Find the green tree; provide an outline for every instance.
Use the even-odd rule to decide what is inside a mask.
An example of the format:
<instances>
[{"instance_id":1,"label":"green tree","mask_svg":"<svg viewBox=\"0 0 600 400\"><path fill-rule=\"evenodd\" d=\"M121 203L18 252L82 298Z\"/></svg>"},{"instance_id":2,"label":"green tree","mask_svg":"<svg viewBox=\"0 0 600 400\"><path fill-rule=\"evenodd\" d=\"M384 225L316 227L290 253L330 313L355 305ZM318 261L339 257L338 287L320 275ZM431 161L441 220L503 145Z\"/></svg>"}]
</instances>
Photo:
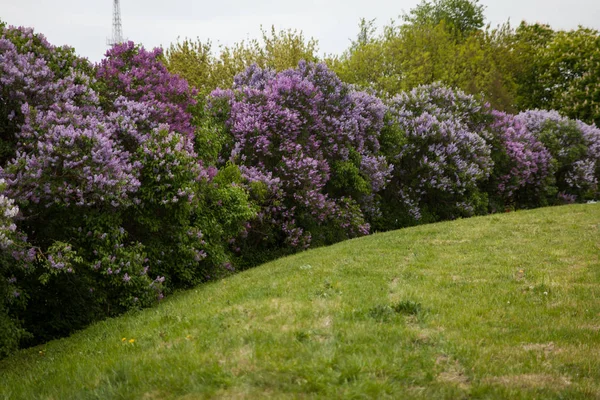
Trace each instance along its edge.
<instances>
[{"instance_id":1,"label":"green tree","mask_svg":"<svg viewBox=\"0 0 600 400\"><path fill-rule=\"evenodd\" d=\"M212 45L211 41L203 42L198 37L195 41L186 38L183 41L173 44L165 51L163 60L169 72L178 74L186 79L190 85L200 90L213 86L211 83L212 67L214 60L212 53Z\"/></svg>"},{"instance_id":2,"label":"green tree","mask_svg":"<svg viewBox=\"0 0 600 400\"><path fill-rule=\"evenodd\" d=\"M369 20L361 19L359 26L359 32L356 39L352 41L350 47L340 56L330 56L326 61L327 63L343 81L359 85L365 87L370 87L382 90L382 86L380 82L387 76L393 75L395 64L391 62L392 54L388 53L384 41L379 37L375 35L375 20Z\"/></svg>"},{"instance_id":3,"label":"green tree","mask_svg":"<svg viewBox=\"0 0 600 400\"><path fill-rule=\"evenodd\" d=\"M403 16L403 20L411 25L434 26L444 22L447 29L453 33L458 38L463 39L482 28L485 20L484 13L484 6L479 4L477 0L433 0L433 2L423 0L418 6Z\"/></svg>"},{"instance_id":4,"label":"green tree","mask_svg":"<svg viewBox=\"0 0 600 400\"><path fill-rule=\"evenodd\" d=\"M582 27L569 31L554 31L550 26L541 24L529 24L522 22L515 30L511 30L500 38L499 42L505 56L502 70L504 75L513 77L517 87L516 106L519 110L534 109L553 109L568 117L590 123L600 124L600 33L596 30Z\"/></svg>"},{"instance_id":5,"label":"green tree","mask_svg":"<svg viewBox=\"0 0 600 400\"><path fill-rule=\"evenodd\" d=\"M165 63L170 72L178 74L186 79L203 94L208 94L217 87L224 88L232 87L234 76L255 63L262 68L271 68L279 71L294 67L302 60L311 62L318 61L318 42L313 39L306 39L301 31L293 30L276 31L273 26L270 31L261 29L262 35L260 39L254 39L237 43L230 47L224 46L220 47L218 56L212 55L212 43L186 39L169 47L165 53Z\"/></svg>"},{"instance_id":6,"label":"green tree","mask_svg":"<svg viewBox=\"0 0 600 400\"><path fill-rule=\"evenodd\" d=\"M498 41L506 34L503 29L476 31L459 41L444 20L436 24L410 24L384 26L384 33L375 38L372 21L361 21L359 36L342 56L328 60L330 65L343 80L364 87L368 87L392 95L409 90L420 85L433 83L439 81L447 85L457 87L470 94L484 93L489 102L496 108L509 111L514 111L516 85L511 74L504 74L506 60L510 58L509 50Z\"/></svg>"},{"instance_id":7,"label":"green tree","mask_svg":"<svg viewBox=\"0 0 600 400\"><path fill-rule=\"evenodd\" d=\"M540 53L554 38L555 32L549 25L541 24L529 24L523 21L515 30L511 29L499 40L506 56L503 70L505 74L513 76L517 86L516 107L521 110L540 108L548 108L550 91L545 88L545 83L539 78L548 67L547 63L540 58Z\"/></svg>"},{"instance_id":8,"label":"green tree","mask_svg":"<svg viewBox=\"0 0 600 400\"><path fill-rule=\"evenodd\" d=\"M545 67L543 72L540 76L540 80L548 94L547 99L550 107L573 119L578 119L600 126L600 35L597 30L580 27L576 30L558 32L547 46L540 51L539 62Z\"/></svg>"}]
</instances>

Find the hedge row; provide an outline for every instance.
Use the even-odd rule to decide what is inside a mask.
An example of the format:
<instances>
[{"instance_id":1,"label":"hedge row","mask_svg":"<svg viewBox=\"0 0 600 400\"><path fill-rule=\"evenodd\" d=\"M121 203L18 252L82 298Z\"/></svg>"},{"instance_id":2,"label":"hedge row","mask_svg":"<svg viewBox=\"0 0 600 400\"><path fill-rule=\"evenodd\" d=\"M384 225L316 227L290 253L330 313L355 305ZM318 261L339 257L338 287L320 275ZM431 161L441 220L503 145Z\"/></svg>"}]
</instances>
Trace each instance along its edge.
<instances>
[{"instance_id":1,"label":"hedge row","mask_svg":"<svg viewBox=\"0 0 600 400\"><path fill-rule=\"evenodd\" d=\"M0 357L21 346L65 335L98 319L153 304L167 294L285 254L383 230L486 213L597 199L600 174L600 129L562 117L555 112L533 110L515 116L495 111L481 99L435 83L392 98L382 98L347 85L324 65L301 62L298 67L278 73L254 66L236 77L233 89L217 90L204 99L180 77L171 74L163 67L161 50L148 51L131 43L114 46L97 66L77 57L71 48L56 48L30 29L0 27Z\"/></svg>"}]
</instances>

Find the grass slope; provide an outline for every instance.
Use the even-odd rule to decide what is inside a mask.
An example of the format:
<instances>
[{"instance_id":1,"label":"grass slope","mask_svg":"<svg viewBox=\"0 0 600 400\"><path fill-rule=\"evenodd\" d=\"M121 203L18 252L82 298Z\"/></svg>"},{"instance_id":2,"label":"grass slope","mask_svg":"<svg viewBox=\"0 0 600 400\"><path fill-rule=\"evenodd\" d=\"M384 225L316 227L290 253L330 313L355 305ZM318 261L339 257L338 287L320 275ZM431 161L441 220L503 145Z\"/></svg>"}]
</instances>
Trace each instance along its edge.
<instances>
[{"instance_id":1,"label":"grass slope","mask_svg":"<svg viewBox=\"0 0 600 400\"><path fill-rule=\"evenodd\" d=\"M515 398L600 398L600 204L551 208L429 225L367 237L289 257L167 299L158 307L99 323L74 336L23 351L0 363L0 398L96 399L243 398Z\"/></svg>"}]
</instances>

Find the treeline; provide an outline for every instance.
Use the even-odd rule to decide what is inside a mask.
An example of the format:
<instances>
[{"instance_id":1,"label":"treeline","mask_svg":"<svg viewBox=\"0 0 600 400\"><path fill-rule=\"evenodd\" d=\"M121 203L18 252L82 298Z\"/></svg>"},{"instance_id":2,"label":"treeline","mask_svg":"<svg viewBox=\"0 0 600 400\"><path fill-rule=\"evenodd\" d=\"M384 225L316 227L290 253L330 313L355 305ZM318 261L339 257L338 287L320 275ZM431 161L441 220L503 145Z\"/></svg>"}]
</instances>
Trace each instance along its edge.
<instances>
[{"instance_id":1,"label":"treeline","mask_svg":"<svg viewBox=\"0 0 600 400\"><path fill-rule=\"evenodd\" d=\"M263 31L261 39L241 42L231 47L213 48L210 42L187 40L171 45L166 52L165 62L169 70L182 76L203 93L209 93L216 88L231 87L234 76L253 64L278 71L296 66L300 60L325 62L343 81L392 96L424 84L440 82L474 95L483 94L494 108L508 112L515 112L530 109L553 109L568 117L600 125L600 36L597 30L582 27L569 31L557 31L544 24L523 22L515 28L508 23L496 28L485 25L484 7L475 0L434 0L423 2L396 22L382 27L382 33L377 34L376 21L361 20L359 33L345 52L339 56L318 57L318 42L296 31Z\"/></svg>"},{"instance_id":2,"label":"treeline","mask_svg":"<svg viewBox=\"0 0 600 400\"><path fill-rule=\"evenodd\" d=\"M593 124L569 117L569 111L513 110L529 106L516 80L538 86L539 81L526 74L547 74L550 68L516 67L512 78L497 71L506 58L473 55L472 64L488 62L497 67L474 67L471 75L453 75L450 60L460 66L457 49L477 48L487 51L483 43L516 43L522 32L552 32L543 27L496 31L482 30L478 3L453 0L423 4L406 16L406 23L374 37L371 24L364 22L361 36L343 56L317 63L316 44L296 32L265 32L263 40L243 43L213 55L208 45L185 41L166 50L149 51L130 42L112 47L95 66L67 47L55 47L30 29L0 26L0 355L73 332L96 320L152 304L174 290L183 289L283 255L371 233L424 223L533 207L597 200L600 175L600 129ZM403 55L415 34L447 36L448 65L444 73L440 53L422 50L421 65ZM513 50L513 56L538 60L567 32L546 35L546 45L530 40L531 53ZM571 92L554 83L539 90L542 101L557 101ZM571 74L562 87L576 87L590 76ZM581 104L593 104L593 96L583 98ZM456 9L472 5L472 13Z\"/></svg>"}]
</instances>

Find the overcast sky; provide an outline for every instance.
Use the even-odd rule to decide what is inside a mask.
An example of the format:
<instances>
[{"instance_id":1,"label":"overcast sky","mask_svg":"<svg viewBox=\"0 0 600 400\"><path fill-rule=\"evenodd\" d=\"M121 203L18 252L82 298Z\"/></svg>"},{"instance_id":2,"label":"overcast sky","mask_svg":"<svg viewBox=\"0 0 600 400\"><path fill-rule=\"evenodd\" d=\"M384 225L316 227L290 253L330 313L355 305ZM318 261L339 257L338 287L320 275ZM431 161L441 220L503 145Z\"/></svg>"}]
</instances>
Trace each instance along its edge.
<instances>
[{"instance_id":1,"label":"overcast sky","mask_svg":"<svg viewBox=\"0 0 600 400\"><path fill-rule=\"evenodd\" d=\"M166 46L180 38L192 38L211 39L214 44L228 45L244 39L259 37L261 24L268 29L272 24L278 29L297 29L318 40L320 53L341 53L356 35L359 18L377 19L379 27L416 6L420 0L329 0L325 1L309 0L300 1L282 0L212 0L208 1L194 0L121 0L121 12L124 36L147 47ZM58 45L67 44L74 47L79 54L97 62L106 50L106 40L112 33L112 0L0 0L0 19L12 25L34 27L36 31L45 34L51 43ZM549 23L554 29L572 29L580 25L600 29L600 0L482 0L487 20L494 26L509 20L515 25L521 21Z\"/></svg>"}]
</instances>

